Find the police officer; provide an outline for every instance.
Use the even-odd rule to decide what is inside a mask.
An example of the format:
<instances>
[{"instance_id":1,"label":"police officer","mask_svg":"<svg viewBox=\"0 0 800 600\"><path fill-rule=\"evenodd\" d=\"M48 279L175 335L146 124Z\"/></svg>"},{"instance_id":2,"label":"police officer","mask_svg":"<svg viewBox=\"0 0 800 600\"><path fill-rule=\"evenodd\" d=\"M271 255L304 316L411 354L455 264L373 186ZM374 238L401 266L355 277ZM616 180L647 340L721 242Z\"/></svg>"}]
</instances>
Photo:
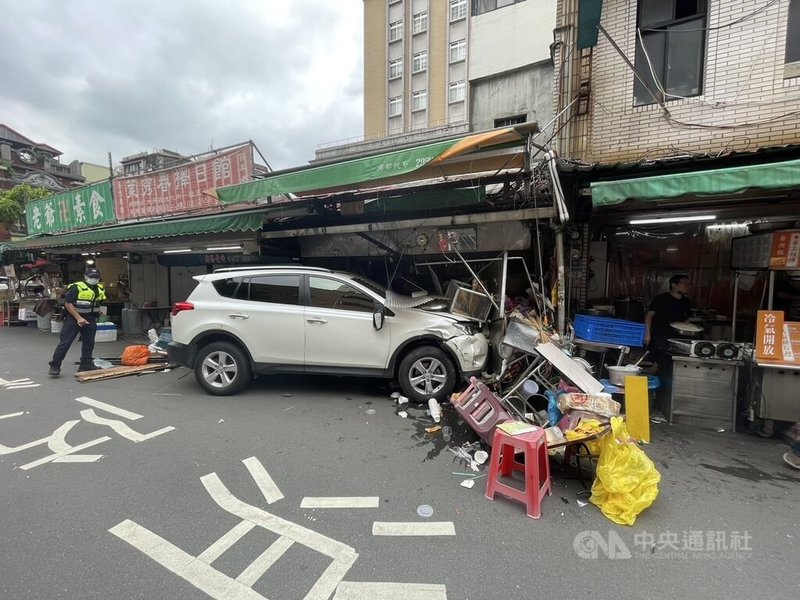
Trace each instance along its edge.
<instances>
[{"instance_id":1,"label":"police officer","mask_svg":"<svg viewBox=\"0 0 800 600\"><path fill-rule=\"evenodd\" d=\"M93 364L92 355L95 343L96 325L100 305L106 298L104 287L100 280L100 271L92 266L85 269L84 280L70 284L65 295L65 316L59 343L55 350L50 366L49 374L52 378L60 376L61 365L69 349L78 333L82 334L82 346L80 364L78 371L89 371L97 369Z\"/></svg>"}]
</instances>

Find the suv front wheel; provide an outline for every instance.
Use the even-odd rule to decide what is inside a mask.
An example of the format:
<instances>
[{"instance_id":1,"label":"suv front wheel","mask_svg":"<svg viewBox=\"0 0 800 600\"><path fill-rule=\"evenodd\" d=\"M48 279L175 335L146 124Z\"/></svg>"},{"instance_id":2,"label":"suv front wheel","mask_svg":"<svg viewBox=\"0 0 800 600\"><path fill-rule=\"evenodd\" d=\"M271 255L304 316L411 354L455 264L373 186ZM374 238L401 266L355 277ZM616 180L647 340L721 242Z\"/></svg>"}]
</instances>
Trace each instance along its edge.
<instances>
[{"instance_id":1,"label":"suv front wheel","mask_svg":"<svg viewBox=\"0 0 800 600\"><path fill-rule=\"evenodd\" d=\"M252 377L250 362L240 348L230 342L214 342L202 348L199 353L195 365L195 375L198 382L204 390L210 394L220 396L237 394L251 381Z\"/></svg>"},{"instance_id":2,"label":"suv front wheel","mask_svg":"<svg viewBox=\"0 0 800 600\"><path fill-rule=\"evenodd\" d=\"M398 377L400 386L404 393L410 400L421 403L425 403L431 398L435 398L439 401L444 401L454 388L456 380L456 369L446 353L440 349L433 346L424 346L413 349L403 357L398 370Z\"/></svg>"}]
</instances>

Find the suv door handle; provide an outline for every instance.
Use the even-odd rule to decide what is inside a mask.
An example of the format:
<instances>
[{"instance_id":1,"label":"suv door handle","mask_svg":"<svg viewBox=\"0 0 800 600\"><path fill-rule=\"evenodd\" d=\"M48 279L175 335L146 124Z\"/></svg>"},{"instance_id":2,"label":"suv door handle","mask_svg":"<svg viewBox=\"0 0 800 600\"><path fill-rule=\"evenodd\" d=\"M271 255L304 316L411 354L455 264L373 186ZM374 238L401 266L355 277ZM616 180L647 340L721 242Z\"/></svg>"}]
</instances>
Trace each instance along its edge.
<instances>
[{"instance_id":1,"label":"suv door handle","mask_svg":"<svg viewBox=\"0 0 800 600\"><path fill-rule=\"evenodd\" d=\"M241 320L248 319L249 315L241 313L233 313L228 315L230 319L237 319Z\"/></svg>"},{"instance_id":2,"label":"suv door handle","mask_svg":"<svg viewBox=\"0 0 800 600\"><path fill-rule=\"evenodd\" d=\"M307 319L307 322L313 324L326 324L328 320L317 317L312 317Z\"/></svg>"}]
</instances>

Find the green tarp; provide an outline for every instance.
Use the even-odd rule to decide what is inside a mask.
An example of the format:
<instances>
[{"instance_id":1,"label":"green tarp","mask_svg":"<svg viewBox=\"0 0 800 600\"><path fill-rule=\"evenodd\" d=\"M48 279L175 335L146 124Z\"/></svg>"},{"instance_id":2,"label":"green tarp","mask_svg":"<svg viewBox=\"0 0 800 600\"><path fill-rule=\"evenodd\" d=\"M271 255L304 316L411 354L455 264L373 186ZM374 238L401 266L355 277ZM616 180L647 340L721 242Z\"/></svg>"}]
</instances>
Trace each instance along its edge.
<instances>
[{"instance_id":1,"label":"green tarp","mask_svg":"<svg viewBox=\"0 0 800 600\"><path fill-rule=\"evenodd\" d=\"M216 191L221 203L226 204L238 203L256 199L286 194L331 189L400 176L416 171L453 146L459 140L449 140L443 142L327 165L280 174L244 184L220 188Z\"/></svg>"},{"instance_id":2,"label":"green tarp","mask_svg":"<svg viewBox=\"0 0 800 600\"><path fill-rule=\"evenodd\" d=\"M692 195L697 196L714 196L736 194L751 189L770 190L800 187L800 159L784 162L681 173L622 180L591 183L592 203L595 207L611 206L619 204L627 200L644 201L654 201Z\"/></svg>"},{"instance_id":3,"label":"green tarp","mask_svg":"<svg viewBox=\"0 0 800 600\"><path fill-rule=\"evenodd\" d=\"M263 221L263 211L218 214L165 221L157 221L110 227L54 236L44 236L11 242L12 248L29 249L80 246L121 241L239 231L256 231L261 228Z\"/></svg>"},{"instance_id":4,"label":"green tarp","mask_svg":"<svg viewBox=\"0 0 800 600\"><path fill-rule=\"evenodd\" d=\"M42 199L28 202L25 206L27 229L29 235L48 234L91 227L113 222L115 218L115 210L110 181L105 181L74 189Z\"/></svg>"},{"instance_id":5,"label":"green tarp","mask_svg":"<svg viewBox=\"0 0 800 600\"><path fill-rule=\"evenodd\" d=\"M355 159L345 160L327 165L307 167L286 172L273 173L260 180L216 189L213 193L223 204L243 203L271 197L293 194L300 196L321 195L366 187L377 187L427 179L449 177L468 173L495 172L510 169L521 169L524 165L522 150L508 154L501 152L504 148L522 148L529 134L539 130L534 122L511 127L494 129L457 138Z\"/></svg>"}]
</instances>

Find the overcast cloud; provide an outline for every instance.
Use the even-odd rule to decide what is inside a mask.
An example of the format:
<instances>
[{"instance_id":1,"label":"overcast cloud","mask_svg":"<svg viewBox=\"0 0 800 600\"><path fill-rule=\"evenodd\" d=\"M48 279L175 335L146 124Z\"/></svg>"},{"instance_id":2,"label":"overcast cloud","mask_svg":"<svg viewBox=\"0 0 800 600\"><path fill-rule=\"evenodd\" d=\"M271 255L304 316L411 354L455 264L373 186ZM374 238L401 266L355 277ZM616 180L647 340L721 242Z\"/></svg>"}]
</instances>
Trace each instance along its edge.
<instances>
[{"instance_id":1,"label":"overcast cloud","mask_svg":"<svg viewBox=\"0 0 800 600\"><path fill-rule=\"evenodd\" d=\"M160 147L191 154L252 139L275 170L304 164L313 157L317 144L360 136L363 128L362 74L363 0L139 0L125 3L107 0L27 0L4 3L0 20L0 121L37 142L49 144L63 151L62 162L77 160L106 164L109 150L116 165L125 156Z\"/></svg>"}]
</instances>

